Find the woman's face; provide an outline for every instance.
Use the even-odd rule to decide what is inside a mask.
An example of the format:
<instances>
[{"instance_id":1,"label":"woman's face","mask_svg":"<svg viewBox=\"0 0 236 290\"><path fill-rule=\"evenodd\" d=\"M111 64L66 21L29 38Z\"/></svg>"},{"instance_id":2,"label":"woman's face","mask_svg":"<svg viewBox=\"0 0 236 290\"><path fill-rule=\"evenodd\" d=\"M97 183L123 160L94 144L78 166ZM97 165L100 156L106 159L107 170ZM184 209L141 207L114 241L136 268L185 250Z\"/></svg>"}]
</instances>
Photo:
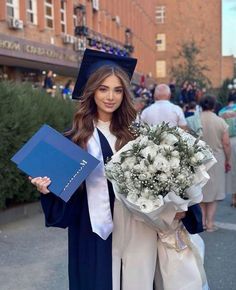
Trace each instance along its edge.
<instances>
[{"instance_id":1,"label":"woman's face","mask_svg":"<svg viewBox=\"0 0 236 290\"><path fill-rule=\"evenodd\" d=\"M117 76L113 75L111 75L105 79L95 92L94 99L97 106L98 119L102 120L103 121L110 121L112 117L113 112L117 110L119 107L123 99L123 87L120 80Z\"/></svg>"}]
</instances>

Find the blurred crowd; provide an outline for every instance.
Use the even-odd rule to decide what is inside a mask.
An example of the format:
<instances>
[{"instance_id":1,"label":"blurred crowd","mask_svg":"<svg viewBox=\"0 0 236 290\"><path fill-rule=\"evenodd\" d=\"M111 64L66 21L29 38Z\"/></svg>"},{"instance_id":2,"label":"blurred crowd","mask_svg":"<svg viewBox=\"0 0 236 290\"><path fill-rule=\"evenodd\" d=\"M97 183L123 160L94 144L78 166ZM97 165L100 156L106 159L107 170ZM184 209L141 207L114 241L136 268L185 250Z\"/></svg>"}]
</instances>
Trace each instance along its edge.
<instances>
[{"instance_id":1,"label":"blurred crowd","mask_svg":"<svg viewBox=\"0 0 236 290\"><path fill-rule=\"evenodd\" d=\"M213 232L218 229L215 223L215 216L218 202L224 199L227 194L231 194L231 206L236 209L236 113L236 91L230 90L227 97L227 105L223 106L216 97L206 93L205 89L199 88L195 82L184 81L181 87L177 89L175 83L157 85L156 88L149 89L135 86L134 91L134 104L139 116L139 120L155 125L168 119L170 123L177 122L172 126L177 126L181 127L207 143L212 150L217 162L209 171L210 179L203 189L203 198L201 205L203 216L203 224L206 231ZM159 90L164 88L161 94Z\"/></svg>"}]
</instances>

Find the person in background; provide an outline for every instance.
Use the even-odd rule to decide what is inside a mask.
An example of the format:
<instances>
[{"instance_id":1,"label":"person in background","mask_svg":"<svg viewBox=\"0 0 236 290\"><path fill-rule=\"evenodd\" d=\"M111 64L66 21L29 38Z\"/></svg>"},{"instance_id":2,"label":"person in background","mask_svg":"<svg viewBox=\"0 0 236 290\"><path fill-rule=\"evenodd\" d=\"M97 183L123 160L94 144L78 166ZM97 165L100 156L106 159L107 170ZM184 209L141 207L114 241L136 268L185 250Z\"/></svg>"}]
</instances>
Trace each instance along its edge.
<instances>
[{"instance_id":1,"label":"person in background","mask_svg":"<svg viewBox=\"0 0 236 290\"><path fill-rule=\"evenodd\" d=\"M232 150L231 157L231 165L232 167L230 171L227 170L229 168L226 168L226 189L226 193L231 193L232 195L231 206L235 208L236 208L236 93L233 94L228 97L228 104L219 111L219 116L223 118L227 123L229 126L229 133L231 146Z\"/></svg>"},{"instance_id":2,"label":"person in background","mask_svg":"<svg viewBox=\"0 0 236 290\"><path fill-rule=\"evenodd\" d=\"M141 120L144 122L148 123L150 125L155 125L159 124L163 122L168 122L171 127L175 126L179 126L183 129L187 129L187 124L184 115L183 110L178 106L170 102L171 94L171 92L169 86L165 84L160 84L156 86L154 94L155 101L156 102L145 109L143 111L141 114Z\"/></svg>"},{"instance_id":3,"label":"person in background","mask_svg":"<svg viewBox=\"0 0 236 290\"><path fill-rule=\"evenodd\" d=\"M217 161L217 162L208 172L211 178L203 188L203 199L201 203L202 212L203 216L203 225L207 232L214 232L217 228L214 223L215 221L215 215L217 208L217 202L225 198L225 169L230 171L230 159L231 149L228 130L228 126L226 122L221 118L217 116L214 112L216 101L215 97L206 95L202 98L200 102L200 106L202 107L202 112L200 113L200 117L202 128L202 139L210 146Z\"/></svg>"},{"instance_id":4,"label":"person in background","mask_svg":"<svg viewBox=\"0 0 236 290\"><path fill-rule=\"evenodd\" d=\"M135 110L137 114L136 122L138 122L139 124L140 115L143 110L144 109L146 105L146 101L145 98L141 97L138 97L133 99L133 103Z\"/></svg>"},{"instance_id":5,"label":"person in background","mask_svg":"<svg viewBox=\"0 0 236 290\"><path fill-rule=\"evenodd\" d=\"M193 101L189 103L186 108L186 111L184 112L185 118L187 118L194 115L196 111L197 103L194 101Z\"/></svg>"},{"instance_id":6,"label":"person in background","mask_svg":"<svg viewBox=\"0 0 236 290\"><path fill-rule=\"evenodd\" d=\"M68 80L61 92L63 99L71 99L72 97L72 93L74 88L74 84L72 80Z\"/></svg>"},{"instance_id":7,"label":"person in background","mask_svg":"<svg viewBox=\"0 0 236 290\"><path fill-rule=\"evenodd\" d=\"M49 70L44 79L43 86L43 90L44 88L46 92L50 95L54 97L55 95L55 89L53 79L53 71L51 70Z\"/></svg>"}]
</instances>

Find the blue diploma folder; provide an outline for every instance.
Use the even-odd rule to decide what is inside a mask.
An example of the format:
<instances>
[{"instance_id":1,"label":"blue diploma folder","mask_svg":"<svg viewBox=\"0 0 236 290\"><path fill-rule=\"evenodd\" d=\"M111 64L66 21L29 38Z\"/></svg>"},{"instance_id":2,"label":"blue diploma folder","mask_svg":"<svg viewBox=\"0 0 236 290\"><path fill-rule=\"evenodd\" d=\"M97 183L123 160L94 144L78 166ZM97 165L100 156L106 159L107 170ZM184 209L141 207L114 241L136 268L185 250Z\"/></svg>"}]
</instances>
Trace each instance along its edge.
<instances>
[{"instance_id":1,"label":"blue diploma folder","mask_svg":"<svg viewBox=\"0 0 236 290\"><path fill-rule=\"evenodd\" d=\"M48 187L50 191L62 199L67 202L80 185L95 168L99 163L100 161L95 158L94 157L54 129L47 125L43 125L31 138L11 159L18 167L20 169L28 175L32 177L46 176L50 178L52 182Z\"/></svg>"}]
</instances>

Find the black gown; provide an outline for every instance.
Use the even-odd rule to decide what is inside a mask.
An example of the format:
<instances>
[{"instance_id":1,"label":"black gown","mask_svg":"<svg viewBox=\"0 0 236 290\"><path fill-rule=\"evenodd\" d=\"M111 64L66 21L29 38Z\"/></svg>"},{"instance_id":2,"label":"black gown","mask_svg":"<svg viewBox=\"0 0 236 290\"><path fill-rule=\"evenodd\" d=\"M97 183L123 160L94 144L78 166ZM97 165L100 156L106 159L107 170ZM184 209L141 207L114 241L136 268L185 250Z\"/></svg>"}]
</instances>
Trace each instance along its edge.
<instances>
[{"instance_id":1,"label":"black gown","mask_svg":"<svg viewBox=\"0 0 236 290\"><path fill-rule=\"evenodd\" d=\"M62 200L51 193L45 195L41 195L41 202L44 213L45 214L46 226L51 226L64 228L68 227L68 234L69 274L69 290L112 290L112 234L105 241L92 231L89 214L86 189L84 182L83 186L83 190L78 190L67 203ZM100 131L98 130L104 160L112 156L112 151L106 139ZM114 194L111 183L108 180L108 185L111 210L113 214L114 198Z\"/></svg>"},{"instance_id":2,"label":"black gown","mask_svg":"<svg viewBox=\"0 0 236 290\"><path fill-rule=\"evenodd\" d=\"M69 274L69 290L112 290L112 233L105 241L92 231L89 214L86 189L84 182L82 190L77 190L70 200L66 203L61 199L50 193L46 195L41 195L41 203L45 215L46 227L52 226L57 227L64 228L68 227L68 234ZM195 205L190 207L183 222L190 233L202 232L201 210L199 205ZM103 159L106 160L113 155L110 145L102 133L98 130L103 155ZM108 180L108 185L111 210L113 215L114 199L114 194L112 185Z\"/></svg>"}]
</instances>

